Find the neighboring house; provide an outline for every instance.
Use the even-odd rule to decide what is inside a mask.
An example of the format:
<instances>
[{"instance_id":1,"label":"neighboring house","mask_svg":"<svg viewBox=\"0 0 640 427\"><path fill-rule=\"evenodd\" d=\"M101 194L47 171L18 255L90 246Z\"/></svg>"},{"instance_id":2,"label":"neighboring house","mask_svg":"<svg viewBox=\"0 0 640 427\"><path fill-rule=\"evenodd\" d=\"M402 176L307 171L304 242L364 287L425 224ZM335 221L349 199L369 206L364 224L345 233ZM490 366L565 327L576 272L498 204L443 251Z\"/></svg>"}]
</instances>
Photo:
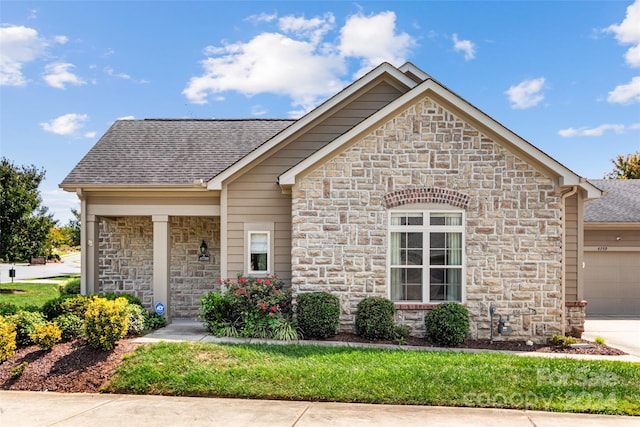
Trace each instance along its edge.
<instances>
[{"instance_id":1,"label":"neighboring house","mask_svg":"<svg viewBox=\"0 0 640 427\"><path fill-rule=\"evenodd\" d=\"M341 302L341 330L352 331L358 302L369 295L387 297L396 302L397 320L421 334L425 311L446 300L464 303L470 311L473 338L489 338L491 304L503 316L511 315L513 338L542 341L554 333L580 332L584 322L584 305L578 298L583 286L582 248L584 201L602 196L600 190L509 130L410 63L397 68L385 62L300 119L292 120L151 120L117 121L59 185L65 190L77 192L82 204L82 292L117 291L135 294L150 308L160 301L171 317L196 317L202 294L221 288L216 279L246 275L278 275L298 293L325 290L337 295ZM199 258L202 241L208 246L208 257Z\"/></svg>"},{"instance_id":2,"label":"neighboring house","mask_svg":"<svg viewBox=\"0 0 640 427\"><path fill-rule=\"evenodd\" d=\"M606 193L602 198L585 204L584 210L585 226L584 250L585 268L584 295L580 297L588 301L587 311L588 315L640 315L640 180L588 180Z\"/></svg>"}]
</instances>

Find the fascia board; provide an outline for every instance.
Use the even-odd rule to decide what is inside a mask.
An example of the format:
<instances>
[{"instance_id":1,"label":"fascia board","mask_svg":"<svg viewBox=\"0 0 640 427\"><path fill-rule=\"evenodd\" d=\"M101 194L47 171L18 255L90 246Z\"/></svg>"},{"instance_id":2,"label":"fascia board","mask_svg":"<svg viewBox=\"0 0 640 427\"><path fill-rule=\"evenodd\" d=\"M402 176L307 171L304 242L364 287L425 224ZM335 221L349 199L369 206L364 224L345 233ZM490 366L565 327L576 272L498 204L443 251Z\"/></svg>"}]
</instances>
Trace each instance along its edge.
<instances>
[{"instance_id":1,"label":"fascia board","mask_svg":"<svg viewBox=\"0 0 640 427\"><path fill-rule=\"evenodd\" d=\"M453 106L465 115L478 122L500 138L508 142L514 147L561 177L561 182L565 185L579 185L589 192L590 197L599 197L601 193L598 189L549 156L478 109L434 80L429 79L397 99L334 141L284 173L280 176L278 181L281 186L289 186L295 184L297 176L344 145L353 138L419 97L432 93Z\"/></svg>"},{"instance_id":2,"label":"fascia board","mask_svg":"<svg viewBox=\"0 0 640 427\"><path fill-rule=\"evenodd\" d=\"M207 188L210 190L221 190L223 182L265 154L270 150L282 142L286 140L314 121L321 117L337 105L338 105L368 84L386 73L410 89L415 87L417 83L396 68L387 63L383 63L366 75L353 83L338 94L304 116L271 139L207 182Z\"/></svg>"}]
</instances>

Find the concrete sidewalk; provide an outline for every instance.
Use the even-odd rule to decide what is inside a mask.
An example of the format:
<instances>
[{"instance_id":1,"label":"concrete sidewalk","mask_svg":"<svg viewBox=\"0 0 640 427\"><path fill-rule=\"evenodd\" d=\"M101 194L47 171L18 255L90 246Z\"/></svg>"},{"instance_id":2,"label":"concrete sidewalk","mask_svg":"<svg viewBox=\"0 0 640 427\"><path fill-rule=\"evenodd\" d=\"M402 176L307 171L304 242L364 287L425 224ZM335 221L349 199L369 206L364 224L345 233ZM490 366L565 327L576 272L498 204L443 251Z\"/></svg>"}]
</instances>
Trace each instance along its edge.
<instances>
[{"instance_id":1,"label":"concrete sidewalk","mask_svg":"<svg viewBox=\"0 0 640 427\"><path fill-rule=\"evenodd\" d=\"M465 427L499 425L514 427L615 426L639 426L640 420L636 417L609 416L543 412L538 411L416 406L354 404L323 402L304 402L206 398L87 394L72 394L37 392L0 391L0 426L25 427L59 426L63 427L82 426L100 427L163 426L258 426L279 427L354 426L430 426Z\"/></svg>"}]
</instances>

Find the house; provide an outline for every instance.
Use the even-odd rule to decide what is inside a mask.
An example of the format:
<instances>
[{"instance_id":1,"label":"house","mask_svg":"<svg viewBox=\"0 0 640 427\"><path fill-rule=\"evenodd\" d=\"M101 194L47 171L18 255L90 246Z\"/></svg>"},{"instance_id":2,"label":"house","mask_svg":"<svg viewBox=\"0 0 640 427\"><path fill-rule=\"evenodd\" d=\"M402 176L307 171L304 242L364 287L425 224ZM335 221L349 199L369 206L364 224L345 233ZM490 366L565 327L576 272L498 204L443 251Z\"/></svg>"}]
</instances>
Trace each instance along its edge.
<instances>
[{"instance_id":1,"label":"house","mask_svg":"<svg viewBox=\"0 0 640 427\"><path fill-rule=\"evenodd\" d=\"M470 311L473 338L489 338L491 331L490 307L513 324L512 338L542 341L554 333L580 333L584 320L582 253L583 220L581 215L584 201L602 196L600 190L442 85L409 62L397 68L385 62L298 120L151 120L117 121L59 185L65 190L76 192L81 201L82 241L82 292L115 291L136 294L149 309L160 303L170 318L196 317L202 294L220 288L217 279L241 275L276 275L294 288L294 293L325 290L337 295L341 302L340 329L352 331L358 302L366 296L386 296L396 302L397 321L410 327L415 335L424 331L424 313L445 300L464 303Z\"/></svg>"},{"instance_id":2,"label":"house","mask_svg":"<svg viewBox=\"0 0 640 427\"><path fill-rule=\"evenodd\" d=\"M605 196L584 205L584 225L585 229L584 248L585 269L584 292L583 298L588 301L587 311L588 315L640 315L640 180L589 180L595 185L605 191Z\"/></svg>"}]
</instances>

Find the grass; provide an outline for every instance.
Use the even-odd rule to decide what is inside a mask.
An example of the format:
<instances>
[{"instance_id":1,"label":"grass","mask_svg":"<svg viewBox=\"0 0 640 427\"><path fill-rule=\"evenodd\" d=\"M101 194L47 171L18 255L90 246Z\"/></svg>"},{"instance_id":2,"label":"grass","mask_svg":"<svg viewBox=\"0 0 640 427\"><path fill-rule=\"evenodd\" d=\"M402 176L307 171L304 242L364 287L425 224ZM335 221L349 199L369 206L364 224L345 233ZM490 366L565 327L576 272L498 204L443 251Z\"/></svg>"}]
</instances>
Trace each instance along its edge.
<instances>
[{"instance_id":1,"label":"grass","mask_svg":"<svg viewBox=\"0 0 640 427\"><path fill-rule=\"evenodd\" d=\"M16 282L12 283L4 283L0 284L0 289L18 291L15 293L6 293L0 292L0 303L10 303L19 307L32 306L36 306L41 307L46 301L60 296L59 288L60 284L50 283L33 283Z\"/></svg>"},{"instance_id":2,"label":"grass","mask_svg":"<svg viewBox=\"0 0 640 427\"><path fill-rule=\"evenodd\" d=\"M364 349L295 345L226 345L203 343L157 343L141 347L127 357L105 391L124 393L295 400L511 408L556 411L630 415L640 415L640 363L522 357L491 353L467 353Z\"/></svg>"}]
</instances>

